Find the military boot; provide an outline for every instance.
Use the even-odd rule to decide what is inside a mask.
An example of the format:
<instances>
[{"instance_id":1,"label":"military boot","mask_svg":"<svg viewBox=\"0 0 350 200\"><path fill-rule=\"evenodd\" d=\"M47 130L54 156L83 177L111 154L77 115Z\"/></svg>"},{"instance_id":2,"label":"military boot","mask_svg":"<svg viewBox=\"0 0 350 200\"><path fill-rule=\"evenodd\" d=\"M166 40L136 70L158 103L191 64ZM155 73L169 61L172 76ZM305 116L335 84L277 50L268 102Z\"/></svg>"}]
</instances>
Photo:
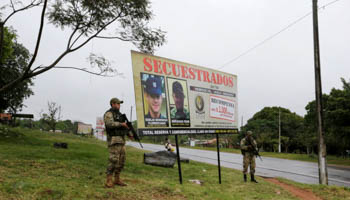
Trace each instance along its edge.
<instances>
[{"instance_id":1,"label":"military boot","mask_svg":"<svg viewBox=\"0 0 350 200\"><path fill-rule=\"evenodd\" d=\"M123 183L120 178L120 173L116 173L115 175L115 179L113 183L116 185L123 186L127 186L127 184Z\"/></svg>"},{"instance_id":2,"label":"military boot","mask_svg":"<svg viewBox=\"0 0 350 200\"><path fill-rule=\"evenodd\" d=\"M254 174L251 174L251 182L259 183L255 180L254 175Z\"/></svg>"},{"instance_id":3,"label":"military boot","mask_svg":"<svg viewBox=\"0 0 350 200\"><path fill-rule=\"evenodd\" d=\"M244 182L247 182L247 176L248 175L244 174Z\"/></svg>"},{"instance_id":4,"label":"military boot","mask_svg":"<svg viewBox=\"0 0 350 200\"><path fill-rule=\"evenodd\" d=\"M114 186L113 179L113 175L112 174L108 174L107 177L107 179L105 185L106 188L112 188Z\"/></svg>"}]
</instances>

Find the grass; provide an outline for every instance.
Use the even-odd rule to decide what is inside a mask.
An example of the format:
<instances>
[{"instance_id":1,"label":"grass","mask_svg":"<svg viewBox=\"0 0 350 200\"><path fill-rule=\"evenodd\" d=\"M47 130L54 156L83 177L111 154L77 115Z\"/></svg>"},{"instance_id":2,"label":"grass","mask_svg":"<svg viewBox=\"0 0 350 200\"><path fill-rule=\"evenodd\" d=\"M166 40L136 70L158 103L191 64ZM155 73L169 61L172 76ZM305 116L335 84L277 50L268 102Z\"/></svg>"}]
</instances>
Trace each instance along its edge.
<instances>
[{"instance_id":1,"label":"grass","mask_svg":"<svg viewBox=\"0 0 350 200\"><path fill-rule=\"evenodd\" d=\"M194 162L182 165L183 179L183 185L178 184L178 167L170 168L156 167L142 164L144 151L127 146L127 160L125 169L122 173L122 178L129 186L110 189L104 188L107 159L108 155L105 142L90 138L84 138L72 135L47 133L26 129L8 128L0 125L0 199L296 199L294 196L281 188L258 177L259 184L243 183L241 172L237 170L222 168L222 185L218 184L217 167L212 165ZM323 187L315 185L306 185L290 182L298 187L311 187L313 191L323 197L332 197L329 199L344 199L343 197L350 199L350 191L340 187ZM53 149L53 142L68 142L68 149ZM204 184L198 185L188 181L192 179L200 179Z\"/></svg>"},{"instance_id":2,"label":"grass","mask_svg":"<svg viewBox=\"0 0 350 200\"><path fill-rule=\"evenodd\" d=\"M286 159L292 160L296 160L310 162L318 162L318 156L314 154L310 155L304 154L284 153L266 152L265 152L259 152L261 156ZM327 155L327 163L329 164L346 166L350 166L350 158L344 158L331 155ZM216 147L203 147L195 146L197 147L182 146L186 148L191 148L204 150L217 151ZM220 148L220 151L223 152L235 153L239 154L242 152L238 149Z\"/></svg>"}]
</instances>

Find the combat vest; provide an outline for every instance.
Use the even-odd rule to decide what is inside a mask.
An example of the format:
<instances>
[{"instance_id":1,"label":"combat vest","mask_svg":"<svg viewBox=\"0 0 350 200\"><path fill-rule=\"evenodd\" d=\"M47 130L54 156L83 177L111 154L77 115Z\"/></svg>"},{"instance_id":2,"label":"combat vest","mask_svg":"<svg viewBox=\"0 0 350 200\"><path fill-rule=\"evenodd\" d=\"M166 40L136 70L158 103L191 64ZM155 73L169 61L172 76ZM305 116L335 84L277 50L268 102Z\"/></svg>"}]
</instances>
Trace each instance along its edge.
<instances>
[{"instance_id":1,"label":"combat vest","mask_svg":"<svg viewBox=\"0 0 350 200\"><path fill-rule=\"evenodd\" d=\"M244 156L247 151L250 154L255 155L255 153L253 149L246 149L248 150L242 149L242 146L246 146L250 145L254 147L252 148L256 148L256 145L253 138L250 142L247 138L248 137L244 137L241 141L241 142L240 146L242 155Z\"/></svg>"},{"instance_id":2,"label":"combat vest","mask_svg":"<svg viewBox=\"0 0 350 200\"><path fill-rule=\"evenodd\" d=\"M117 127L119 128L113 127L115 128L107 127L106 128L107 135L108 137L117 136L124 136L128 134L128 130L126 128L122 127ZM118 110L112 108L106 111L107 112L105 113L110 112L113 114L113 119L115 122L119 122L122 123L126 120L121 117L122 113Z\"/></svg>"}]
</instances>

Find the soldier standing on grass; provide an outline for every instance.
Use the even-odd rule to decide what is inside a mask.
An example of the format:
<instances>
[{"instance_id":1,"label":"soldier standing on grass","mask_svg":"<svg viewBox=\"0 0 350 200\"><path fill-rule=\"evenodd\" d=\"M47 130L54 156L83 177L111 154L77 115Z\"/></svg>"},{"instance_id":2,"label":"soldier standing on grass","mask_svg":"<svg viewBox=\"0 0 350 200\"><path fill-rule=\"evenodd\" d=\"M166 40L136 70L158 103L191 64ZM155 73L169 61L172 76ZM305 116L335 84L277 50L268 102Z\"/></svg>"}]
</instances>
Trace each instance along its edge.
<instances>
[{"instance_id":1,"label":"soldier standing on grass","mask_svg":"<svg viewBox=\"0 0 350 200\"><path fill-rule=\"evenodd\" d=\"M251 182L259 183L255 180L254 176L256 164L255 161L255 156L254 151L257 151L257 144L255 140L253 139L251 131L247 131L246 134L246 136L240 141L240 145L243 157L243 168L244 182L248 181L247 180L248 165L250 168Z\"/></svg>"},{"instance_id":2,"label":"soldier standing on grass","mask_svg":"<svg viewBox=\"0 0 350 200\"><path fill-rule=\"evenodd\" d=\"M125 152L126 152L125 143L125 135L132 139L132 134L130 133L129 128L125 122L121 118L122 113L120 111L120 105L124 102L116 98L112 98L110 101L111 108L104 114L104 120L106 128L107 134L107 141L109 153L108 165L106 175L107 173L107 180L105 185L108 189L114 186L114 185L125 186L127 185L120 180L120 174L124 166L125 161L126 157ZM113 182L113 180L113 174L115 178Z\"/></svg>"}]
</instances>

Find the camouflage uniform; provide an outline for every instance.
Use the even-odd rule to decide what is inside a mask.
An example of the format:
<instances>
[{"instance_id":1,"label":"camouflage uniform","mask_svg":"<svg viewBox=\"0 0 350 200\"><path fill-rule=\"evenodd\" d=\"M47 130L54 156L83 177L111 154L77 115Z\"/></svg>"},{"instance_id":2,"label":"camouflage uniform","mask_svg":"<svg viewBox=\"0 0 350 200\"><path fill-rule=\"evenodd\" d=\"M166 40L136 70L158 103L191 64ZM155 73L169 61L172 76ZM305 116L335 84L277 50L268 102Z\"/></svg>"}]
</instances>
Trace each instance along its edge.
<instances>
[{"instance_id":1,"label":"camouflage uniform","mask_svg":"<svg viewBox=\"0 0 350 200\"><path fill-rule=\"evenodd\" d=\"M253 139L251 131L248 131L246 137L244 138L240 141L240 145L243 156L243 170L244 180L246 183L247 179L248 166L250 166L250 169L251 181L257 183L257 182L254 177L256 164L255 159L254 148L257 152L258 150L256 141Z\"/></svg>"},{"instance_id":2,"label":"camouflage uniform","mask_svg":"<svg viewBox=\"0 0 350 200\"><path fill-rule=\"evenodd\" d=\"M107 134L107 141L109 153L108 165L107 170L107 175L110 175L114 173L119 174L123 168L125 163L126 156L125 141L125 135L130 134L129 131L125 128L121 126L122 121L120 116L122 115L119 110L111 108L111 109L107 111L104 115L104 120L106 128Z\"/></svg>"},{"instance_id":3,"label":"camouflage uniform","mask_svg":"<svg viewBox=\"0 0 350 200\"><path fill-rule=\"evenodd\" d=\"M185 96L181 83L177 81L174 81L172 85L172 90L174 98L175 107L171 109L170 115L171 119L186 120L190 119L190 114L187 109L185 109L183 105ZM179 105L175 105L177 104L176 100L177 101L181 104ZM180 108L178 111L177 107L181 107Z\"/></svg>"},{"instance_id":4,"label":"camouflage uniform","mask_svg":"<svg viewBox=\"0 0 350 200\"><path fill-rule=\"evenodd\" d=\"M188 109L183 108L183 111L179 113L176 112L178 112L176 107L175 107L171 110L170 115L171 119L177 119L186 120L190 119L190 113L186 110Z\"/></svg>"},{"instance_id":5,"label":"camouflage uniform","mask_svg":"<svg viewBox=\"0 0 350 200\"><path fill-rule=\"evenodd\" d=\"M250 166L250 174L254 174L255 172L255 168L256 166L255 161L255 157L254 153L248 148L249 143L248 145L247 137L246 137L242 139L240 143L241 149L242 149L244 153L243 154L243 173L246 174L247 174L248 170L248 166ZM255 140L253 138L252 142L254 147L252 148L257 148L257 145Z\"/></svg>"}]
</instances>

